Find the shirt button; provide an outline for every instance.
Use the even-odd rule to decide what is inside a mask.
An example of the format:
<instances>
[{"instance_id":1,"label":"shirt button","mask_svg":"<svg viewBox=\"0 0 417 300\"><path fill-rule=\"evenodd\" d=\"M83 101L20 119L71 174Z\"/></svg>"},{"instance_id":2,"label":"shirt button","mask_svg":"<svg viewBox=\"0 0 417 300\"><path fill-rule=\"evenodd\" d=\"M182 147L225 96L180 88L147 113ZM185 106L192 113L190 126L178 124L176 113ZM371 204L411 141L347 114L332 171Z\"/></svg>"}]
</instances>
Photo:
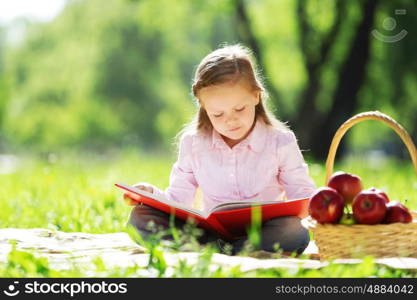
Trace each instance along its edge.
<instances>
[{"instance_id":1,"label":"shirt button","mask_svg":"<svg viewBox=\"0 0 417 300\"><path fill-rule=\"evenodd\" d=\"M231 172L230 177L234 177L234 174L232 173Z\"/></svg>"}]
</instances>

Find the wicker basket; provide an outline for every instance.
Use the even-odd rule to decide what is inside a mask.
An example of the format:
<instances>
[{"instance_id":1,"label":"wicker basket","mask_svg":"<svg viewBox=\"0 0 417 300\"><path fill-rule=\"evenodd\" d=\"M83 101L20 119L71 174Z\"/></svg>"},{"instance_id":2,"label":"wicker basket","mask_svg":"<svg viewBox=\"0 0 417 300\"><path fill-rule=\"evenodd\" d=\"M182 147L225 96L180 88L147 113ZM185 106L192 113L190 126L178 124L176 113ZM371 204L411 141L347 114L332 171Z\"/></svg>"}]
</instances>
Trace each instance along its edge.
<instances>
[{"instance_id":1,"label":"wicker basket","mask_svg":"<svg viewBox=\"0 0 417 300\"><path fill-rule=\"evenodd\" d=\"M317 222L310 216L302 220L303 226L312 231L319 250L320 258L322 260L341 258L361 258L367 255L370 255L376 258L389 257L417 257L417 212L412 211L413 222L406 224L402 223L367 225L358 224L352 225L330 224L321 224ZM337 148L341 139L348 129L354 125L365 120L377 120L387 124L396 131L408 148L415 169L417 174L417 151L410 137L403 127L390 117L377 111L365 112L354 116L341 125L334 136L331 144L326 162L326 184L333 171L334 160Z\"/></svg>"}]
</instances>

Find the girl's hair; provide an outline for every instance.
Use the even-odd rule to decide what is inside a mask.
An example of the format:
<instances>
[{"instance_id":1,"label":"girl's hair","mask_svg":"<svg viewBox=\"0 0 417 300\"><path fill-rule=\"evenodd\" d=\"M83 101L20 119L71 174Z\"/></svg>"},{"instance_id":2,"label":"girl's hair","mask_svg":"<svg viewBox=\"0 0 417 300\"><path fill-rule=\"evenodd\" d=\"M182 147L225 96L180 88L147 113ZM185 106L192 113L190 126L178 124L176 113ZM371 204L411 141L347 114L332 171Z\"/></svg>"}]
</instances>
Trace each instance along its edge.
<instances>
[{"instance_id":1,"label":"girl's hair","mask_svg":"<svg viewBox=\"0 0 417 300\"><path fill-rule=\"evenodd\" d=\"M250 50L246 47L239 44L235 44L222 47L210 53L201 61L196 70L192 86L192 94L198 100L199 91L203 88L215 85L227 83L235 83L243 79L253 91L259 91L260 96L259 103L255 108L255 116L257 120L261 120L266 124L275 127L288 130L287 125L276 118L273 115L267 108L264 103L268 97L256 65L255 60ZM193 132L210 133L213 128L206 111L198 102L198 112L190 123L185 126L183 130L179 133L178 138L189 132Z\"/></svg>"}]
</instances>

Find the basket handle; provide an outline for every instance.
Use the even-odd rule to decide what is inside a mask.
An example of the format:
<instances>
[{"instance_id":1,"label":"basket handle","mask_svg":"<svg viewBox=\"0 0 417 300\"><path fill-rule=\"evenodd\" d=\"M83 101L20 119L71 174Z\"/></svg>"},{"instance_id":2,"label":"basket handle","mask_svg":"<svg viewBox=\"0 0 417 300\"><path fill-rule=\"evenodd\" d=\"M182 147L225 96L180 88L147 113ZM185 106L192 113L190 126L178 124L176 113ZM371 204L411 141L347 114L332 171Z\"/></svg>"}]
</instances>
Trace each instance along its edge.
<instances>
[{"instance_id":1,"label":"basket handle","mask_svg":"<svg viewBox=\"0 0 417 300\"><path fill-rule=\"evenodd\" d=\"M332 140L326 162L326 173L325 184L327 184L328 180L331 175L333 171L334 161L337 149L340 141L349 128L358 123L367 120L377 120L387 124L389 126L400 136L402 140L406 145L411 157L416 174L417 174L417 151L415 146L411 138L405 129L392 118L378 111L370 111L357 114L346 121L339 127L334 136Z\"/></svg>"}]
</instances>

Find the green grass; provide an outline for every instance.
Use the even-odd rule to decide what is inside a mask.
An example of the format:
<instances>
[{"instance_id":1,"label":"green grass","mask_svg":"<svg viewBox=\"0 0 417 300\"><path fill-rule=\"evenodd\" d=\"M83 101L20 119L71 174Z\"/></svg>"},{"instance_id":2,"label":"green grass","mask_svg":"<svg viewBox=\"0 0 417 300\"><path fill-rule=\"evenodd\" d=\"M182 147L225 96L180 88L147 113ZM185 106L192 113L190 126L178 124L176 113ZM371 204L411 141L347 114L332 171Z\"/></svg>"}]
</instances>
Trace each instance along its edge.
<instances>
[{"instance_id":1,"label":"green grass","mask_svg":"<svg viewBox=\"0 0 417 300\"><path fill-rule=\"evenodd\" d=\"M122 193L113 184L120 181L132 184L141 181L150 182L162 188L167 186L173 157L145 154L131 150L132 151L116 152L111 155L73 154L60 155L47 159L23 157L17 171L11 174L1 174L2 189L0 195L0 228L44 228L69 232L107 233L124 231L136 238L133 232L125 227L131 207L127 206L122 199ZM415 272L391 269L374 263L372 258L368 258L360 265L344 265L332 264L319 270L299 269L294 271L285 269L263 270L243 272L238 268L210 268L211 257L217 250L211 246L201 247L197 243L191 244L191 248L202 253L196 265L187 265L185 261L170 269L164 261L165 248L157 237L146 244L150 257L146 271L153 276L166 277L371 277L406 277L415 276ZM336 165L335 170L343 170L357 174L362 177L365 187L375 186L386 190L391 199L406 201L409 208L417 211L417 177L410 163L391 160L378 162L358 158L345 160L341 165ZM6 263L0 263L0 274L5 277L85 277L86 272L75 267L67 271L53 270L46 259L37 257L32 254L14 249L9 255ZM98 277L133 277L144 276L143 268L135 267L121 269L107 270L98 257L95 263L96 269L88 272ZM319 163L310 163L310 173L319 187L324 184L324 165ZM180 246L170 248L173 252L181 250Z\"/></svg>"}]
</instances>

